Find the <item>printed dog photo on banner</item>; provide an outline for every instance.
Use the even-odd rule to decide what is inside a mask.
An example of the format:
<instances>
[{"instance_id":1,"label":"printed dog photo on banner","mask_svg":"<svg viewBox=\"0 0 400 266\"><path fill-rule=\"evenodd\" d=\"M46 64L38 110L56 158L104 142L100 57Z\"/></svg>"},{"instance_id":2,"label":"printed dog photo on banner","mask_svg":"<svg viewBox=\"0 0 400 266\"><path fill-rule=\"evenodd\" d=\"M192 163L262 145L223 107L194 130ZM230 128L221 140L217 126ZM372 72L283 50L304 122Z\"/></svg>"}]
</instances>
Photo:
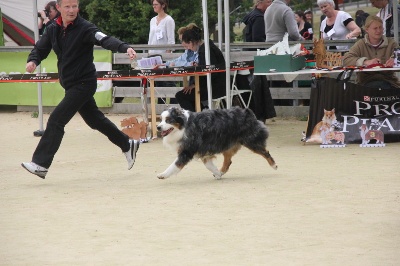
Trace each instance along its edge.
<instances>
[{"instance_id":1,"label":"printed dog photo on banner","mask_svg":"<svg viewBox=\"0 0 400 266\"><path fill-rule=\"evenodd\" d=\"M400 142L400 90L395 88L391 89L368 88L352 83L348 83L332 78L323 77L318 79L313 79L310 98L310 109L307 130L303 139L304 143L313 143L320 144L322 148L329 147L345 147L346 144L358 144L362 147L384 147L385 143L394 142Z\"/></svg>"},{"instance_id":2,"label":"printed dog photo on banner","mask_svg":"<svg viewBox=\"0 0 400 266\"><path fill-rule=\"evenodd\" d=\"M344 147L345 145L344 141L345 137L344 133L340 131L342 129L340 124L337 119L335 114L335 110L334 108L330 110L323 109L323 115L322 120L317 123L313 128L310 138L305 141L308 142L313 142L320 143L323 145L331 145L329 146L320 146L325 148L328 147Z\"/></svg>"}]
</instances>

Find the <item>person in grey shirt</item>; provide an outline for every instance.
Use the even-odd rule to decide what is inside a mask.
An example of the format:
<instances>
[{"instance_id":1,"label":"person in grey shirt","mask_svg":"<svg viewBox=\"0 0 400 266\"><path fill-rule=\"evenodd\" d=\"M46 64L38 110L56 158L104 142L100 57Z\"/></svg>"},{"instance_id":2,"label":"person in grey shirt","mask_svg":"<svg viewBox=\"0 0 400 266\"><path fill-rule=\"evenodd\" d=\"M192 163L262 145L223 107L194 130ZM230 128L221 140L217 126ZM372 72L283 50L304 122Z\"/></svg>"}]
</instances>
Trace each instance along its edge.
<instances>
[{"instance_id":1,"label":"person in grey shirt","mask_svg":"<svg viewBox=\"0 0 400 266\"><path fill-rule=\"evenodd\" d=\"M294 41L305 40L299 33L297 24L295 20L294 13L288 5L290 2L290 0L274 0L270 7L266 11L264 14L265 30L266 38L266 42L275 42L282 41L283 38L286 31L289 35L289 40Z\"/></svg>"}]
</instances>

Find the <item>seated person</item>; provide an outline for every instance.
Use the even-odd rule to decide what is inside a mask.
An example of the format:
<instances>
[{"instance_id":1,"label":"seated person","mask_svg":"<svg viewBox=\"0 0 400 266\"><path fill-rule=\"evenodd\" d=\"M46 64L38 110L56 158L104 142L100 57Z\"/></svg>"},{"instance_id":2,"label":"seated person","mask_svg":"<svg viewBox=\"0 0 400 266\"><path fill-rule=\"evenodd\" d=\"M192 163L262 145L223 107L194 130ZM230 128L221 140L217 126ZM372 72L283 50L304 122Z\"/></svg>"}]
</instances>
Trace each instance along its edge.
<instances>
[{"instance_id":1,"label":"seated person","mask_svg":"<svg viewBox=\"0 0 400 266\"><path fill-rule=\"evenodd\" d=\"M383 33L383 22L379 17L371 15L367 17L365 24L365 37L356 42L344 56L343 61L344 66L360 66L371 67L375 66L393 67L394 63L394 59L393 56L395 48L398 48L398 44L391 38L387 38ZM390 87L400 88L400 82L393 71L379 71L375 72L361 72L357 73L357 83L358 83L367 87L386 88L392 88Z\"/></svg>"},{"instance_id":2,"label":"seated person","mask_svg":"<svg viewBox=\"0 0 400 266\"><path fill-rule=\"evenodd\" d=\"M190 23L190 24L184 27L179 28L178 31L179 40L180 40L182 44L185 49L184 53L180 56L179 57L169 61L167 61L165 65L168 67L172 67L191 66L195 65L198 59L198 53L188 49L187 44L182 42L182 36L185 31L194 27L197 27L197 25L193 23Z\"/></svg>"},{"instance_id":3,"label":"seated person","mask_svg":"<svg viewBox=\"0 0 400 266\"><path fill-rule=\"evenodd\" d=\"M182 44L187 46L188 49L198 53L198 65L206 65L205 50L205 45L203 39L201 29L196 26L185 31L182 36ZM180 91L176 93L175 97L182 108L191 111L195 112L195 96L194 89L195 85L192 78L189 86L185 87ZM212 95L213 98L218 98L226 95L226 83L225 72L211 73ZM220 49L209 39L210 51L210 64L215 65L224 65L225 61L224 57ZM200 97L201 101L207 101L208 97L207 76L199 76L200 88Z\"/></svg>"},{"instance_id":4,"label":"seated person","mask_svg":"<svg viewBox=\"0 0 400 266\"><path fill-rule=\"evenodd\" d=\"M192 66L196 64L198 59L198 53L188 49L187 44L182 43L182 36L183 32L197 25L193 23L190 23L190 24L184 27L179 28L178 31L179 40L181 41L182 45L185 49L184 53L180 56L172 60L168 61L164 64L163 65L167 67L185 67ZM172 82L168 82L168 85L172 87L176 85L176 83ZM176 99L172 98L171 97L170 102L171 103L177 103ZM162 103L163 101L166 102L164 101L166 100L158 98L158 103ZM160 65L156 66L158 68L159 66Z\"/></svg>"}]
</instances>

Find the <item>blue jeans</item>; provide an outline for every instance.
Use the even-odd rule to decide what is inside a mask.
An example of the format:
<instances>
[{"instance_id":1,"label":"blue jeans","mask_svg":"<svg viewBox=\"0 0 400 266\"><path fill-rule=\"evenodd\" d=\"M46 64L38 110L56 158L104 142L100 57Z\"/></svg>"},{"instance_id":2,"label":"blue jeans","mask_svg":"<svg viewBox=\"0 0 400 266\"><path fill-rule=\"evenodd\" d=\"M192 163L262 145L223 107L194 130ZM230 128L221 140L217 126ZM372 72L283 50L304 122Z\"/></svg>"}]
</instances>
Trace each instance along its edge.
<instances>
[{"instance_id":1,"label":"blue jeans","mask_svg":"<svg viewBox=\"0 0 400 266\"><path fill-rule=\"evenodd\" d=\"M70 87L65 90L65 96L51 114L47 123L47 125L43 135L40 140L31 161L45 168L49 168L52 163L55 154L59 149L64 133L64 126L70 121L74 115L78 112L87 124L93 129L97 130L108 137L109 140L120 148L124 152L129 151L129 137L117 128L98 108L93 96L96 91L97 83L95 82L90 82L86 83L82 82Z\"/></svg>"}]
</instances>

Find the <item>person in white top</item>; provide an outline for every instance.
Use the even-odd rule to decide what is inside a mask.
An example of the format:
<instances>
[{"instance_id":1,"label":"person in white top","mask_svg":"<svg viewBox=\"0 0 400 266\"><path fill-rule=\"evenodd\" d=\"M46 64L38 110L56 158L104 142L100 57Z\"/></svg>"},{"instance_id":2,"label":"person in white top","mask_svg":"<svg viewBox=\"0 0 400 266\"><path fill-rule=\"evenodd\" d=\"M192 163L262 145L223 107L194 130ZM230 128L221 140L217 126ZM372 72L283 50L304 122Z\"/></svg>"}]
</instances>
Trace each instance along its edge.
<instances>
[{"instance_id":1,"label":"person in white top","mask_svg":"<svg viewBox=\"0 0 400 266\"><path fill-rule=\"evenodd\" d=\"M150 27L148 44L152 45L175 44L175 24L174 20L171 16L166 13L168 9L168 5L167 0L153 0L152 4L155 13L157 13L157 16L153 17L150 22ZM149 50L149 54L159 54L169 52L172 50Z\"/></svg>"},{"instance_id":2,"label":"person in white top","mask_svg":"<svg viewBox=\"0 0 400 266\"><path fill-rule=\"evenodd\" d=\"M393 1L385 0L370 0L371 3L374 7L379 9L377 16L381 18L383 22L383 27L384 31L383 34L387 37L394 37L394 29L393 8ZM399 17L400 14L400 10L398 6L397 11ZM400 26L400 19L399 21L398 19L398 26Z\"/></svg>"},{"instance_id":3,"label":"person in white top","mask_svg":"<svg viewBox=\"0 0 400 266\"><path fill-rule=\"evenodd\" d=\"M361 29L357 25L351 16L351 15L343 11L335 10L335 4L333 0L318 0L317 3L322 12L326 17L321 23L320 30L322 38L329 40L339 40L354 39L358 37L361 33ZM336 49L339 50L347 50L350 48L346 45L347 46L337 46Z\"/></svg>"}]
</instances>

